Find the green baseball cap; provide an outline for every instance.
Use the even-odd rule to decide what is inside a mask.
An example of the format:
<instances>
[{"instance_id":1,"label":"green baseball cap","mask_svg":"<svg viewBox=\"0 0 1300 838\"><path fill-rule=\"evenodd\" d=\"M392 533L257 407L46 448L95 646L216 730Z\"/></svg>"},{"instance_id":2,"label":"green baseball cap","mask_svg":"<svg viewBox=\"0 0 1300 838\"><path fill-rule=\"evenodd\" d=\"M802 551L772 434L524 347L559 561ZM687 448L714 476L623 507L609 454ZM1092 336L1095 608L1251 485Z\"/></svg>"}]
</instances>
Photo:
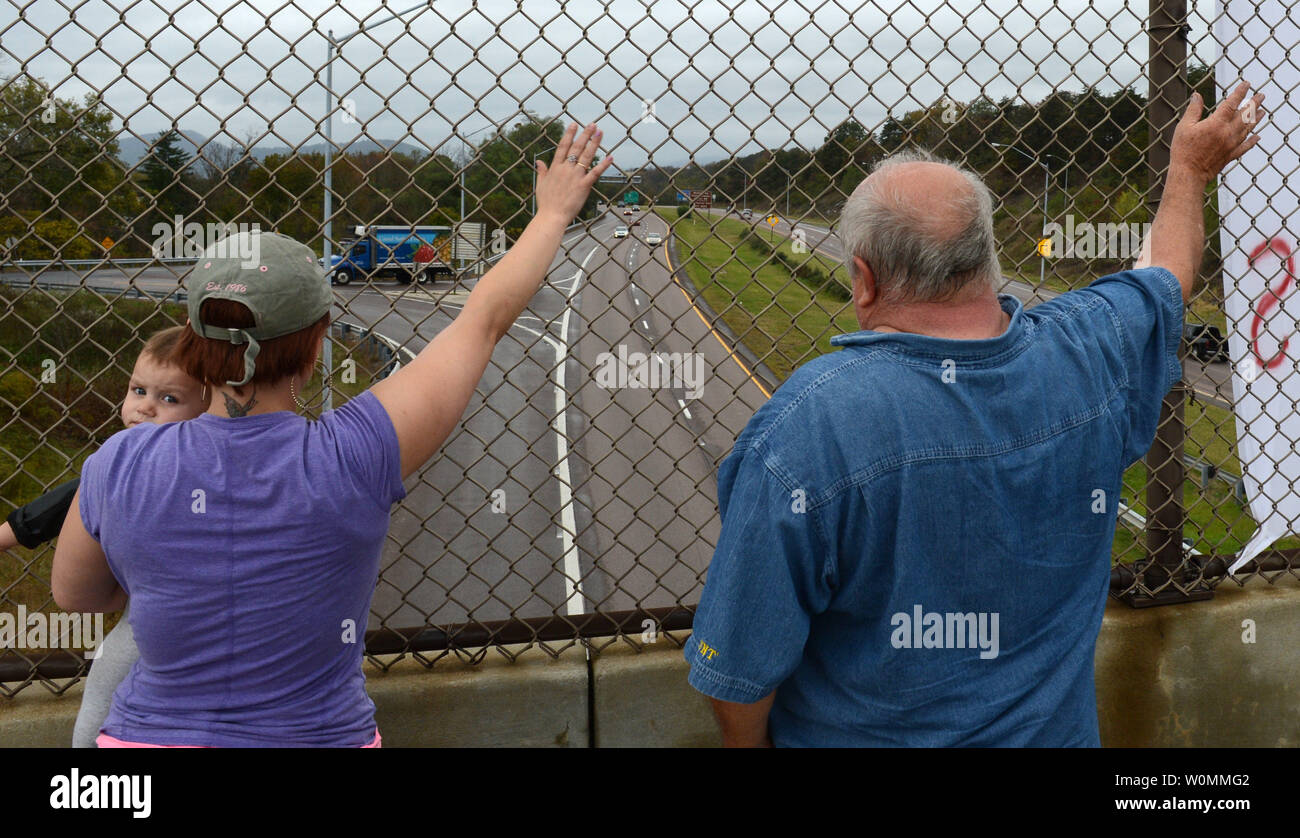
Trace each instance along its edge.
<instances>
[{"instance_id":1,"label":"green baseball cap","mask_svg":"<svg viewBox=\"0 0 1300 838\"><path fill-rule=\"evenodd\" d=\"M328 279L320 269L314 254L308 247L289 237L254 229L228 236L208 246L187 279L188 313L191 329L205 338L247 345L244 355L244 377L238 381L226 381L229 386L243 386L253 377L260 341L281 337L312 325L330 310L333 298ZM255 326L244 329L203 324L200 313L203 302L209 299L226 299L244 304L254 316Z\"/></svg>"}]
</instances>

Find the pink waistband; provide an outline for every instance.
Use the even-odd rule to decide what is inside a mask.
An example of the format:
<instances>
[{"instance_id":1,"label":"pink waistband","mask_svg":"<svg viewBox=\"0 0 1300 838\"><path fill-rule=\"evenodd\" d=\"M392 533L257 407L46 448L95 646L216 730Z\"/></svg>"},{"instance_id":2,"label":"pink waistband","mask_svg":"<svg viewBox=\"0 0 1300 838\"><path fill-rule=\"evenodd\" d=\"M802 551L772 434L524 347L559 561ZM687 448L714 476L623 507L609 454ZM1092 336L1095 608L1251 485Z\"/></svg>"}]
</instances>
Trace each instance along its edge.
<instances>
[{"instance_id":1,"label":"pink waistband","mask_svg":"<svg viewBox=\"0 0 1300 838\"><path fill-rule=\"evenodd\" d=\"M174 745L162 745L121 740L102 732L96 738L96 745L100 748L185 748L208 747L208 746ZM382 748L382 740L377 728L372 741L361 748Z\"/></svg>"}]
</instances>

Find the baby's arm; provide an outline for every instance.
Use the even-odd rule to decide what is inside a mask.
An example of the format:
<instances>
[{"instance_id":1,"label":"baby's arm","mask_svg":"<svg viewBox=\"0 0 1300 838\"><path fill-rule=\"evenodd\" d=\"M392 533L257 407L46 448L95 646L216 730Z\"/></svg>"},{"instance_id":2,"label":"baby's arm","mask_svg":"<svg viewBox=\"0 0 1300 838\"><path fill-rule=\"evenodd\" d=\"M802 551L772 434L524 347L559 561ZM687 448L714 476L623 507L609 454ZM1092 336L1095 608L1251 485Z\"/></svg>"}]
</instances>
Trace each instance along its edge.
<instances>
[{"instance_id":1,"label":"baby's arm","mask_svg":"<svg viewBox=\"0 0 1300 838\"><path fill-rule=\"evenodd\" d=\"M18 545L18 542L11 525L6 521L0 524L0 551L6 551Z\"/></svg>"},{"instance_id":2,"label":"baby's arm","mask_svg":"<svg viewBox=\"0 0 1300 838\"><path fill-rule=\"evenodd\" d=\"M58 536L80 482L78 478L59 486L26 505L11 512L4 527L0 529L0 549L8 549L15 545L4 543L6 532L16 543L29 548L34 548Z\"/></svg>"}]
</instances>

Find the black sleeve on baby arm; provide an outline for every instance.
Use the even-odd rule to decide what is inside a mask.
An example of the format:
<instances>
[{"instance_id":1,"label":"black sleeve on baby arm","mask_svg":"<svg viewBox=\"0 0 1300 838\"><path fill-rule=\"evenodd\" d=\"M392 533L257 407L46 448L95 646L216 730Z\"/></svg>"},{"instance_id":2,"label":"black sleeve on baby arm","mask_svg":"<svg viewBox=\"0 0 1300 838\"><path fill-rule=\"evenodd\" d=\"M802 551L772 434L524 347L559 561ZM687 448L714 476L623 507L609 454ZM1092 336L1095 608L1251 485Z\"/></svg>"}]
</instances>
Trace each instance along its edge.
<instances>
[{"instance_id":1,"label":"black sleeve on baby arm","mask_svg":"<svg viewBox=\"0 0 1300 838\"><path fill-rule=\"evenodd\" d=\"M17 541L25 547L32 548L55 538L59 534L73 498L79 486L80 478L76 478L55 488L30 503L11 512L7 519L13 530Z\"/></svg>"}]
</instances>

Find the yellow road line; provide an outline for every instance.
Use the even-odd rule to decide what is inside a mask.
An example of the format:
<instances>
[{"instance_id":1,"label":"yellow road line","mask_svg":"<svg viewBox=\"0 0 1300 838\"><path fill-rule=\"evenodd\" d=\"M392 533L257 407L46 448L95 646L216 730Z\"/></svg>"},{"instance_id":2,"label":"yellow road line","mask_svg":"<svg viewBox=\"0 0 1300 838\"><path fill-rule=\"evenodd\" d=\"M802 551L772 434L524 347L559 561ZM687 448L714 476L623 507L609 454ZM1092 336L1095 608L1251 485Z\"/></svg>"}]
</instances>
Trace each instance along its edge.
<instances>
[{"instance_id":1,"label":"yellow road line","mask_svg":"<svg viewBox=\"0 0 1300 838\"><path fill-rule=\"evenodd\" d=\"M737 355L734 351L718 333L692 299L687 291L676 277L668 247L667 235L663 242L666 260L670 270L670 276L675 284L683 294L690 306L724 349L742 369L753 383L759 388L766 398L771 398L771 394Z\"/></svg>"}]
</instances>

